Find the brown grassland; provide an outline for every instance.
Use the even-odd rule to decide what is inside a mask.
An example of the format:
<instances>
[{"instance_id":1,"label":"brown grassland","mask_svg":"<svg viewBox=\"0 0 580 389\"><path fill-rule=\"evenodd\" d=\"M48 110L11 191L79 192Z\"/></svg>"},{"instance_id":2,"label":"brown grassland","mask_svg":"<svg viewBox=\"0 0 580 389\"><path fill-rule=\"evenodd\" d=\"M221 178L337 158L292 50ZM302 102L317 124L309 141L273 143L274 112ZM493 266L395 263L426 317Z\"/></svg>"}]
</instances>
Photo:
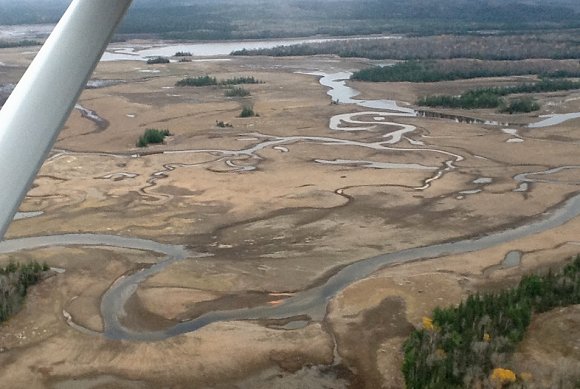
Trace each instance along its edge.
<instances>
[{"instance_id":1,"label":"brown grassland","mask_svg":"<svg viewBox=\"0 0 580 389\"><path fill-rule=\"evenodd\" d=\"M398 127L381 123L369 109L351 104L333 104L316 77L295 72L320 70L331 73L363 68L371 61L319 56L280 58L234 57L226 61L191 62L149 66L133 61L100 63L94 78L124 82L84 92L79 103L108 121L104 129L74 111L22 207L22 211L43 211L43 216L13 222L7 238L78 233L95 233L143 238L186 247L211 256L180 261L143 281L126 305L124 325L136 331L164 328L214 310L278 304L280 299L322 283L344 266L380 254L489 234L532 222L579 192L578 146L580 118L545 128L527 128L526 124L538 121L537 113L509 116L486 110L442 112L517 124L517 138L500 130L504 127L407 116L386 119L417 127L388 151L343 145L299 137L321 137L372 144ZM563 225L479 251L391 265L347 286L331 299L322 322L303 318L299 328L289 329L272 320L213 323L197 331L158 341L113 340L68 326L65 311L81 328L102 333L101 298L116 280L160 261L162 256L147 251L100 246L48 247L0 255L0 263L35 259L66 270L32 288L22 311L0 327L0 386L8 388L192 388L278 388L403 387L401 345L412 328L436 306L459 303L468 293L515 284L522 274L558 265L579 251L580 218L574 218ZM557 369L580 372L578 306L536 317L513 365L533 372L532 386L547 387L563 373ZM521 82L521 77L431 83L348 83L361 92L360 99L391 99L407 103L429 93L457 93L477 86L508 85ZM244 86L252 96L228 99L219 87L178 88L173 85L183 77L204 75L226 78L251 75L265 83ZM29 49L3 49L0 58L0 84L15 83L33 56ZM544 114L580 112L580 90L537 95ZM331 131L328 123L332 116L360 112L359 120L376 122L370 131ZM134 144L146 128L168 129L172 134L164 144L139 149ZM408 168L380 169L357 164L322 164L316 160L342 160L433 166L432 171ZM528 190L518 192L517 174L540 172L563 166L576 166L529 184ZM521 264L510 268L498 266L509 251L522 251ZM296 137L246 153L233 153L285 137ZM238 117L243 106L253 106L259 117ZM460 156L452 169L443 170L451 154ZM422 190L437 168L444 174ZM233 124L231 128L217 127L216 120Z\"/></svg>"}]
</instances>

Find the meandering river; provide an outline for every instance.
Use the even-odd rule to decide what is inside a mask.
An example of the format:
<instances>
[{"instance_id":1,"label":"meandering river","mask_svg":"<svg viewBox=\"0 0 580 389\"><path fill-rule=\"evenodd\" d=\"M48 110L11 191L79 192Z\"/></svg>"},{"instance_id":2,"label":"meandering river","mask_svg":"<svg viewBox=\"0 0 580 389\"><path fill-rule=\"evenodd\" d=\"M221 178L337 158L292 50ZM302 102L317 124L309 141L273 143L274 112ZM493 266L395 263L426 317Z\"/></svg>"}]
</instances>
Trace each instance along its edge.
<instances>
[{"instance_id":1,"label":"meandering river","mask_svg":"<svg viewBox=\"0 0 580 389\"><path fill-rule=\"evenodd\" d=\"M159 340L194 331L209 324L224 321L272 319L295 319L302 326L306 315L316 322L324 319L329 301L341 291L352 283L365 278L382 268L393 264L477 251L553 229L580 215L580 194L577 194L547 212L523 225L491 233L482 237L407 249L360 260L345 267L327 279L323 284L307 289L285 299L275 306L267 305L247 309L217 310L158 331L134 330L123 325L123 318L126 314L124 307L141 283L149 277L162 271L174 263L190 258L202 258L203 254L190 252L186 247L159 243L151 240L100 234L75 234L22 238L0 242L0 254L56 246L98 246L124 248L160 253L166 257L153 266L116 280L104 294L100 308L104 324L104 336L113 339L144 341ZM330 126L333 131L352 131L373 130L375 125L386 124L400 128L383 135L383 139L375 143L363 143L328 137L273 137L260 134L249 134L253 139L268 138L258 144L237 152L221 150L187 150L182 152L206 152L250 156L266 147L280 147L300 141L373 148L378 151L391 149L393 143L397 143L415 130L413 126L386 121L387 117L413 117L413 111L386 100L375 103L353 99L356 95L353 91L343 90L341 94L335 91L342 86L347 88L340 78L322 76L323 81L331 90L331 96L344 102L385 110L350 114L346 116L335 117ZM346 160L318 160L317 163L336 164L355 164L373 168L405 168L432 170L440 168L413 164L401 165L372 163L366 161ZM517 178L523 183L541 181L537 176L556 173L562 170L578 168L569 166L543 172L531 173ZM454 168L452 163L462 156L431 148L409 148L400 150L444 153L452 158L446 164L448 169ZM81 329L70 316L67 320L73 328ZM373 121L353 119L360 115L372 117ZM361 127L342 127L342 123L365 126ZM439 169L438 176L444 174Z\"/></svg>"}]
</instances>

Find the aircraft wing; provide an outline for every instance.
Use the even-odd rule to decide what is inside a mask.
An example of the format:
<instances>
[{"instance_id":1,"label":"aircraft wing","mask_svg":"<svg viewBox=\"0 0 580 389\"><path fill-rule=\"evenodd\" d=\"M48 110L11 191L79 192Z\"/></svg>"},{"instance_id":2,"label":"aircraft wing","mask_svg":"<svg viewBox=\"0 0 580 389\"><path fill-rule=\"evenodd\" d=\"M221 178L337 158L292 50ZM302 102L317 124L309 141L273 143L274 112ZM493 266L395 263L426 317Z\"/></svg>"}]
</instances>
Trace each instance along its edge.
<instances>
[{"instance_id":1,"label":"aircraft wing","mask_svg":"<svg viewBox=\"0 0 580 389\"><path fill-rule=\"evenodd\" d=\"M75 104L101 57L117 26L133 0L74 0L16 87L0 112L0 241L4 236L6 230L44 161L50 151Z\"/></svg>"}]
</instances>

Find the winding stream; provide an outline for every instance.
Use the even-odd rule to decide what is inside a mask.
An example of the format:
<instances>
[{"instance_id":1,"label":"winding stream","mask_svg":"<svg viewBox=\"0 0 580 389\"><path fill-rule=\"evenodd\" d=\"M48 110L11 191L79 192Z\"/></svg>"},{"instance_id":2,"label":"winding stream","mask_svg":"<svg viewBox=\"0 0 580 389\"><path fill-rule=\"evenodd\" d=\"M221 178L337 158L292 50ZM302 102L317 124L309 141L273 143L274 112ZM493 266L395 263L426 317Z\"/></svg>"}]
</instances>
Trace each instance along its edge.
<instances>
[{"instance_id":1,"label":"winding stream","mask_svg":"<svg viewBox=\"0 0 580 389\"><path fill-rule=\"evenodd\" d=\"M456 254L474 252L555 228L580 215L580 195L576 195L563 203L537 220L525 225L491 234L483 237L408 249L392 253L380 255L356 262L347 266L332 276L322 285L302 291L282 301L276 306L261 306L253 308L216 311L204 314L192 320L186 321L160 331L134 331L123 326L120 320L125 316L124 305L136 290L139 284L152 275L164 270L168 266L185 258L200 257L204 254L189 253L184 247L162 244L150 240L97 234L63 235L16 239L0 242L0 253L6 253L55 246L108 246L149 251L164 254L167 258L149 268L117 280L104 295L101 304L101 312L105 325L104 335L109 338L116 339L150 341L163 339L194 331L214 322L240 320L281 319L307 316L316 321L321 321L325 317L328 302L339 292L352 283L365 278L381 268L389 265Z\"/></svg>"},{"instance_id":2,"label":"winding stream","mask_svg":"<svg viewBox=\"0 0 580 389\"><path fill-rule=\"evenodd\" d=\"M580 215L580 194L577 194L529 223L518 227L492 233L482 237L407 249L364 259L346 266L326 280L323 284L297 293L282 300L276 306L266 305L250 308L214 311L158 331L133 330L123 325L123 319L126 315L124 307L141 283L151 276L157 274L176 262L192 258L200 258L207 255L188 251L184 246L163 244L150 240L101 234L75 234L22 238L0 242L0 254L58 246L86 246L126 248L163 254L165 258L148 268L120 278L113 283L103 296L100 308L104 324L104 336L113 339L148 341L160 340L197 330L209 324L223 321L297 318L288 324L288 328L296 328L305 324L304 315L317 322L324 319L329 301L347 286L369 276L381 268L394 264L478 251L555 228ZM394 148L393 144L406 140L413 145L424 145L407 137L416 130L415 126L386 121L387 117L414 117L416 112L388 100L370 101L353 99L359 93L344 85L343 74L322 75L321 83L330 87L329 96L344 103L351 103L370 108L387 110L338 115L331 119L330 129L334 131L372 131L379 125L388 125L398 129L383 134L379 141L367 143L328 137L306 136L273 136L256 133L246 135L259 142L241 150L199 150L169 151L164 154L191 153L210 153L222 158L232 167L239 167L230 158L241 157L260 158L256 153L268 147L277 148L283 152L288 152L287 145L297 142L312 142L326 145L363 147L379 151L404 151L441 153L451 158L445 162L443 169L415 164L393 164L359 160L337 159L332 161L317 159L317 164L356 165L372 168L385 169L397 168L402 169L438 170L436 174L425 182L425 187L454 167L453 163L463 160L463 156L433 148ZM528 176L556 173L565 169L576 169L577 165L524 175L518 179L523 183L541 181ZM155 180L163 178L179 164L170 164L154 175ZM66 317L71 327L83 330L71 317ZM361 116L371 117L373 121L355 119ZM128 178L131 174L124 172L118 178ZM489 179L482 178L479 183L488 183ZM99 177L113 179L115 175Z\"/></svg>"},{"instance_id":3,"label":"winding stream","mask_svg":"<svg viewBox=\"0 0 580 389\"><path fill-rule=\"evenodd\" d=\"M562 166L542 171L522 173L513 177L514 180L519 183L518 187L513 192L528 192L531 183L549 183L553 184L576 185L580 185L580 179L567 179L549 178L550 175L559 173L568 170L580 170L580 165L571 165L567 166Z\"/></svg>"}]
</instances>

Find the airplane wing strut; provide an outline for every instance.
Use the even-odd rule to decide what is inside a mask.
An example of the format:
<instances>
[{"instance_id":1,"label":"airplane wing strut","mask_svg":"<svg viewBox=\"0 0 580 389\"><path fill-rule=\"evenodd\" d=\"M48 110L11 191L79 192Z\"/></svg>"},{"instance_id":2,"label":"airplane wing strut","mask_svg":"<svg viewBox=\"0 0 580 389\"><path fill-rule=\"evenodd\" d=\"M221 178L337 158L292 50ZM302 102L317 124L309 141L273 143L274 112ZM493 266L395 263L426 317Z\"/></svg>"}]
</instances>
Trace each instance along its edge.
<instances>
[{"instance_id":1,"label":"airplane wing strut","mask_svg":"<svg viewBox=\"0 0 580 389\"><path fill-rule=\"evenodd\" d=\"M41 166L50 151L75 104L102 55L114 32L133 0L74 0L16 87L0 112L0 240L1 240Z\"/></svg>"}]
</instances>

